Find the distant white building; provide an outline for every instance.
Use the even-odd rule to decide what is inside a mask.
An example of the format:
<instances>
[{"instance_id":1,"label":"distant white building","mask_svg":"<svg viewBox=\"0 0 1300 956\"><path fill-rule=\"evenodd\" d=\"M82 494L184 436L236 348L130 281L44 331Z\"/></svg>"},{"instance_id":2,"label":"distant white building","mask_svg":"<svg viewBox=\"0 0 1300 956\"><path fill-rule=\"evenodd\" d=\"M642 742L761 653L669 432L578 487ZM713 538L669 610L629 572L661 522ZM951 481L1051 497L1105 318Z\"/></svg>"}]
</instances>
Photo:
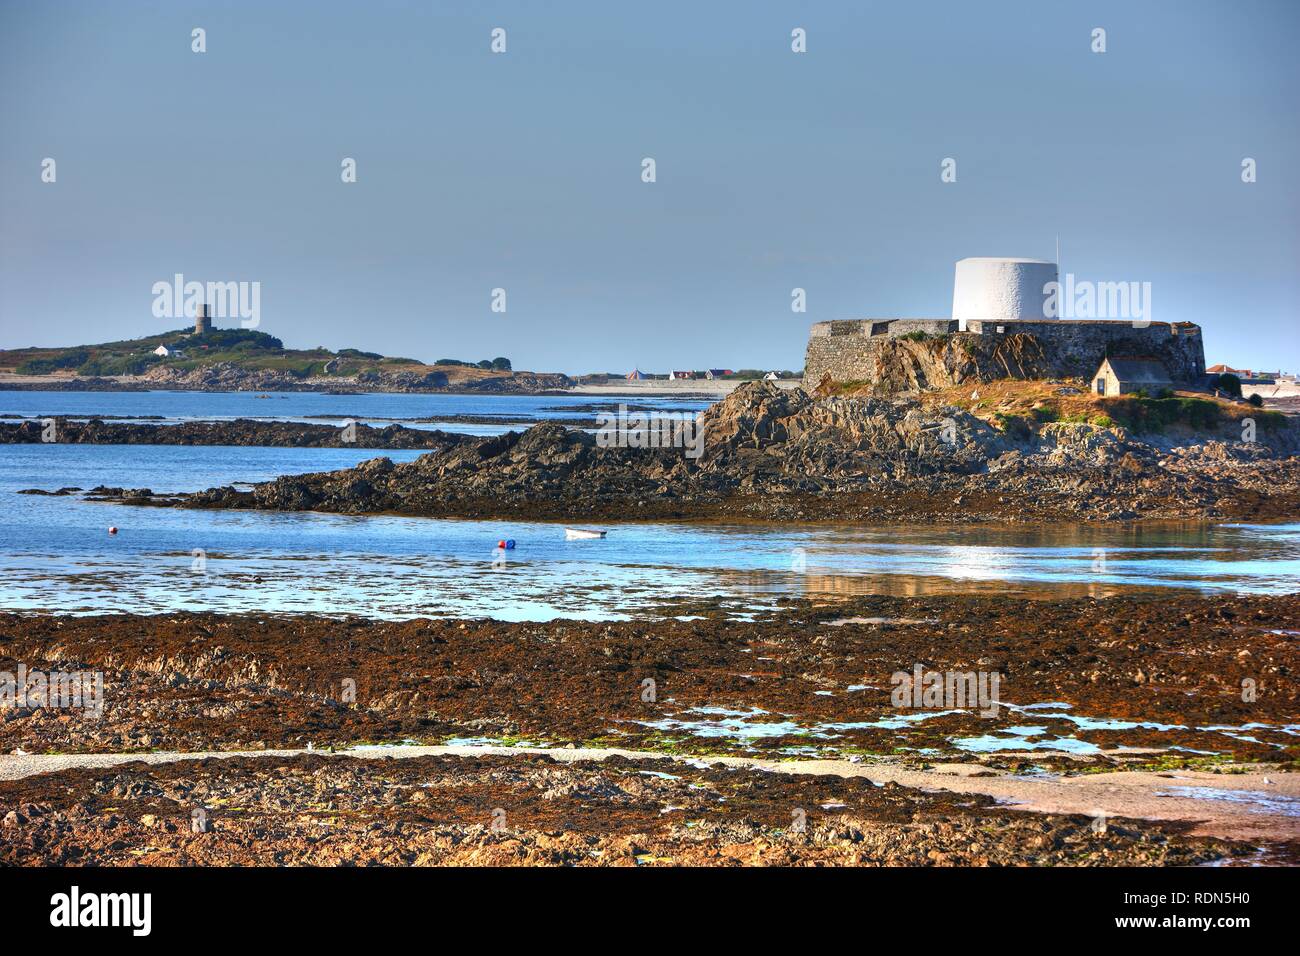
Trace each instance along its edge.
<instances>
[{"instance_id":1,"label":"distant white building","mask_svg":"<svg viewBox=\"0 0 1300 956\"><path fill-rule=\"evenodd\" d=\"M170 356L173 353L164 345L159 345L153 352L153 354L164 357Z\"/></svg>"}]
</instances>

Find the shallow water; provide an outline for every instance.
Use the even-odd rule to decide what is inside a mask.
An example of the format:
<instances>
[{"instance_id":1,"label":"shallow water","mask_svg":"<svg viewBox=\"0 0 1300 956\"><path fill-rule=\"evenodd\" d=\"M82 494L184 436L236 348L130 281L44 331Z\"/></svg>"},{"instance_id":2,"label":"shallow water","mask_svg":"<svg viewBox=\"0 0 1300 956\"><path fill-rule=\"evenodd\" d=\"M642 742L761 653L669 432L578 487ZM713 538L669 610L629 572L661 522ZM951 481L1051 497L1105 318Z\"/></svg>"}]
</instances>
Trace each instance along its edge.
<instances>
[{"instance_id":1,"label":"shallow water","mask_svg":"<svg viewBox=\"0 0 1300 956\"><path fill-rule=\"evenodd\" d=\"M1300 587L1300 525L1018 528L895 528L614 524L604 540L567 541L559 525L516 521L473 521L124 507L58 497L17 495L19 489L106 485L181 492L284 474L344 468L381 454L400 462L422 453L335 449L0 444L0 609L154 612L174 610L308 612L378 616L488 616L509 620L616 619L649 612L677 598L719 598L741 617L782 597L993 592L1038 596L1107 595L1131 589L1190 588L1213 592L1282 593ZM142 412L151 396L164 395L168 411L231 410L230 403L269 404L248 394L156 393L0 393L0 409L55 413L75 405L113 415ZM427 414L437 407L475 415L500 408L494 396L293 396L283 401L308 414L321 402L380 402L385 414ZM534 408L578 403L579 397L506 397ZM494 544L505 537L517 541L515 550L500 554Z\"/></svg>"},{"instance_id":2,"label":"shallow water","mask_svg":"<svg viewBox=\"0 0 1300 956\"><path fill-rule=\"evenodd\" d=\"M1195 786L1175 786L1159 792L1157 796L1186 797L1225 802L1243 805L1250 811L1296 817L1300 817L1300 800L1293 797L1260 791L1223 789Z\"/></svg>"},{"instance_id":3,"label":"shallow water","mask_svg":"<svg viewBox=\"0 0 1300 956\"><path fill-rule=\"evenodd\" d=\"M770 738L800 736L816 743L796 749L810 756L834 751L845 732L869 729L908 730L931 720L965 711L958 710L889 710L870 720L847 722L799 722L789 714L774 714L756 707L740 710L714 706L696 706L656 721L636 721L642 726L662 732L745 743ZM997 727L988 734L949 737L949 744L957 750L975 753L999 753L1041 751L1069 753L1084 756L1127 749L1109 734L1119 731L1138 729L1166 732L1189 729L1180 725L1110 719L1068 714L1069 705L1048 703L1022 707L1004 702L1000 706L1017 713L1031 713L1043 718L1066 720L1093 739L1086 740L1072 734L1057 735L1046 725L1017 724ZM1251 724L1253 728L1295 737L1300 728L1294 725ZM1155 744L1155 749L1187 752L1210 756L1223 752ZM1246 728L1215 726L1196 729L1234 737L1233 731ZM1276 741L1272 745L1280 749L1288 745Z\"/></svg>"},{"instance_id":4,"label":"shallow water","mask_svg":"<svg viewBox=\"0 0 1300 956\"><path fill-rule=\"evenodd\" d=\"M681 715L654 721L638 721L645 727L666 732L681 732L703 738L727 738L743 740L791 736L803 736L822 739L836 739L842 731L861 729L902 729L958 711L924 711L893 714L870 721L854 722L824 722L803 726L792 720L770 720L754 719L770 716L767 711L757 708L741 711L717 707L695 707L687 709L684 714L697 715L701 719L682 719Z\"/></svg>"},{"instance_id":5,"label":"shallow water","mask_svg":"<svg viewBox=\"0 0 1300 956\"><path fill-rule=\"evenodd\" d=\"M1100 753L1102 748L1096 744L1073 737L1057 737L1041 740L1029 739L1044 732L1045 728L1007 728L1005 732L1014 734L1009 737L994 734L957 739L952 742L957 749L978 753L1021 752L1038 750L1088 756ZM1016 730L1028 732L1016 734Z\"/></svg>"},{"instance_id":6,"label":"shallow water","mask_svg":"<svg viewBox=\"0 0 1300 956\"><path fill-rule=\"evenodd\" d=\"M513 421L539 422L550 419L591 417L594 429L597 409L622 403L676 412L699 411L711 403L707 400L662 396L390 394L386 393L351 394L159 391L143 392L0 392L0 421L22 418L114 416L117 420L161 424L200 420L222 421L240 418L340 425L349 420L381 427L395 422L411 428L436 429L475 435L495 435L521 425L487 423L469 424L446 421L458 415L497 416ZM423 423L412 419L431 419Z\"/></svg>"}]
</instances>

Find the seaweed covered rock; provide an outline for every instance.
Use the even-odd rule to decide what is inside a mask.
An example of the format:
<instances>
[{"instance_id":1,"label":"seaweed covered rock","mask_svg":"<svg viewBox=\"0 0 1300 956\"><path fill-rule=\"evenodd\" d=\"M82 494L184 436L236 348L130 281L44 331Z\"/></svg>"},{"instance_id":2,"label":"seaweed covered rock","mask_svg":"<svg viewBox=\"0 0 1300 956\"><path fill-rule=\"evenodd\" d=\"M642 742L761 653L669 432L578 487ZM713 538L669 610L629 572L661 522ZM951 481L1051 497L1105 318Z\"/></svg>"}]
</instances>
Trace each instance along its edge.
<instances>
[{"instance_id":1,"label":"seaweed covered rock","mask_svg":"<svg viewBox=\"0 0 1300 956\"><path fill-rule=\"evenodd\" d=\"M1121 428L1078 422L1048 422L1003 430L963 409L905 398L819 397L754 381L674 430L672 447L637 447L645 442L599 440L593 433L550 423L486 438L462 437L411 462L396 464L381 457L341 471L280 477L247 490L232 486L154 499L153 503L191 507L311 510L351 514L392 513L434 516L621 520L641 518L730 517L761 520L1022 521L1239 516L1264 517L1295 513L1300 504L1300 460L1215 438L1178 446L1138 440Z\"/></svg>"}]
</instances>

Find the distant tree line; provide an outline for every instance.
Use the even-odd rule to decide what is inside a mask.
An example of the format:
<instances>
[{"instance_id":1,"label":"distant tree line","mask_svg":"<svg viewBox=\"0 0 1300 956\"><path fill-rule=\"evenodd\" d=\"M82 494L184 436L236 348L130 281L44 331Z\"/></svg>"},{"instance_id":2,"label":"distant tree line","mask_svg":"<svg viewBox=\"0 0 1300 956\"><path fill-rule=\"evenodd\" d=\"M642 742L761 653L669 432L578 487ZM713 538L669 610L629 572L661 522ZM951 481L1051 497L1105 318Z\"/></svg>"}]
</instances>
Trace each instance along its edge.
<instances>
[{"instance_id":1,"label":"distant tree line","mask_svg":"<svg viewBox=\"0 0 1300 956\"><path fill-rule=\"evenodd\" d=\"M211 349L242 347L248 349L283 350L283 344L280 339L265 333L248 329L216 329L203 334L192 334L176 344L180 348L189 349L200 346L207 346Z\"/></svg>"},{"instance_id":2,"label":"distant tree line","mask_svg":"<svg viewBox=\"0 0 1300 956\"><path fill-rule=\"evenodd\" d=\"M488 370L511 371L512 367L511 361L503 356L492 359L486 359L476 362L445 358L436 360L434 366L450 366L473 367Z\"/></svg>"}]
</instances>

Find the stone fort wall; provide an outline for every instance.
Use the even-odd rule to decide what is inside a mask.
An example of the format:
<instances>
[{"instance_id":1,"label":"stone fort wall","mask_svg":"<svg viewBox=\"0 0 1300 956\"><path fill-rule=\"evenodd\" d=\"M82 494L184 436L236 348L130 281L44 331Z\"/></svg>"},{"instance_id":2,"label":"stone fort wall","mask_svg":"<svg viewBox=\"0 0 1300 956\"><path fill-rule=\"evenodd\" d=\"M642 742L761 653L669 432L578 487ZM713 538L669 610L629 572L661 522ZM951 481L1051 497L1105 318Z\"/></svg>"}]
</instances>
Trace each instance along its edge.
<instances>
[{"instance_id":1,"label":"stone fort wall","mask_svg":"<svg viewBox=\"0 0 1300 956\"><path fill-rule=\"evenodd\" d=\"M1031 336L1039 346L1053 377L1089 379L1106 356L1154 357L1163 362L1175 383L1199 384L1206 374L1201 329L1192 323L1153 323L1138 329L1129 321L1073 320L1021 321L968 321L966 332L958 332L955 319L865 319L822 322L812 326L805 356L804 388L814 389L826 374L836 381L861 381L874 384L888 374L888 356L897 352L897 345L909 335L914 339L944 337L949 344L965 339L975 353L993 352L999 340L1012 336Z\"/></svg>"}]
</instances>

